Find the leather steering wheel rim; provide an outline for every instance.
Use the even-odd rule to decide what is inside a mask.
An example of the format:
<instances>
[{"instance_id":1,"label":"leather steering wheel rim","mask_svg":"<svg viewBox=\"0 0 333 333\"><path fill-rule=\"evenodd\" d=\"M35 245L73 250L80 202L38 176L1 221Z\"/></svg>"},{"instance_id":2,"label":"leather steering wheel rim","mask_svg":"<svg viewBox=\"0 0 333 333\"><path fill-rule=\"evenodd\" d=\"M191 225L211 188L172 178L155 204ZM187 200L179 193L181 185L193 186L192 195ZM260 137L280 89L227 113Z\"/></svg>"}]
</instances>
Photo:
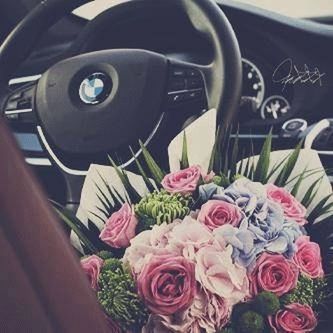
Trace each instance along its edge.
<instances>
[{"instance_id":1,"label":"leather steering wheel rim","mask_svg":"<svg viewBox=\"0 0 333 333\"><path fill-rule=\"evenodd\" d=\"M205 66L168 59L162 61L158 56L147 52L137 52L138 56L146 57L147 66L154 62L162 64L167 63L168 67L173 66L198 70L204 78L204 89L207 96L207 107L218 109L218 124L230 124L234 116L238 110L242 83L241 56L236 36L228 20L222 11L213 0L169 0L167 6L179 6L187 15L195 28L209 39L214 49L214 60L209 64ZM2 111L6 106L8 94L7 83L14 72L30 53L35 43L45 31L65 15L81 5L91 1L77 0L49 0L44 1L28 14L7 38L0 48L0 100ZM156 10L162 10L167 3L162 0L138 0L119 4L99 16L87 25L85 30L74 44L80 43L80 39L87 37L86 31L94 32L91 28L112 17L116 18L127 13L135 13L137 9ZM46 83L42 88L38 87L37 91L48 91L51 86L45 73L40 81ZM131 51L127 50L117 58L125 58ZM44 117L40 111L36 118L40 119ZM71 146L75 148L79 145L74 142ZM64 121L58 116L58 124ZM92 55L82 55L84 59ZM73 63L77 61L75 57L68 60L73 59ZM37 99L33 90L33 99ZM44 109L48 108L49 104L45 104ZM56 159L52 154L50 159ZM47 99L44 95L40 99ZM57 128L59 134L62 130Z\"/></svg>"}]
</instances>

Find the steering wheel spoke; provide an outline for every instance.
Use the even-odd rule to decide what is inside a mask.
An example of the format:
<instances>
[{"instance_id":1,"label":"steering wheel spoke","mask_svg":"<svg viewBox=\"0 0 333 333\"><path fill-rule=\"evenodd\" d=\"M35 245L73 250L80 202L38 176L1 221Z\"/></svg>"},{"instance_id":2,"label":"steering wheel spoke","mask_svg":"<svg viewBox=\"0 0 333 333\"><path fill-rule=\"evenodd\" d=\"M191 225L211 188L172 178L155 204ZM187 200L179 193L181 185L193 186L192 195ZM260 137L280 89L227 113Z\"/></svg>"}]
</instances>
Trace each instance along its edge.
<instances>
[{"instance_id":1,"label":"steering wheel spoke","mask_svg":"<svg viewBox=\"0 0 333 333\"><path fill-rule=\"evenodd\" d=\"M34 103L36 88L36 83L23 86L14 90L9 90L5 98L4 97L5 102L3 104L3 113L4 117L8 120L11 126L18 126L23 125L32 126L36 126L38 122L37 121L36 113L34 111Z\"/></svg>"}]
</instances>

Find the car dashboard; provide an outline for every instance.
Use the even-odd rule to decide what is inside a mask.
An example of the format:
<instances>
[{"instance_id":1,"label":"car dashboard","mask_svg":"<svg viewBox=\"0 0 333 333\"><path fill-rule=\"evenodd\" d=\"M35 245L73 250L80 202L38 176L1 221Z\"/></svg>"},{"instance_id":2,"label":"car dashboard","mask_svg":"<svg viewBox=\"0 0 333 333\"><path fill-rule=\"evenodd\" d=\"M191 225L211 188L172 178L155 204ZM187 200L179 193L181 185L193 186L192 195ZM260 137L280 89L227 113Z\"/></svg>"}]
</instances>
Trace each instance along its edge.
<instances>
[{"instance_id":1,"label":"car dashboard","mask_svg":"<svg viewBox=\"0 0 333 333\"><path fill-rule=\"evenodd\" d=\"M333 82L333 18L320 22L289 18L250 6L227 0L218 3L228 18L236 33L242 55L243 81L242 97L236 121L239 135L246 139L263 139L272 127L276 138L285 130L293 126L308 127L326 118L333 118L332 104ZM161 14L140 12L122 18L116 22L110 20L99 27L97 23L70 15L50 30L36 48L34 53L16 73L16 77L9 83L13 86L35 80L48 68L58 61L72 55L107 49L127 48L151 50L182 60L191 61L202 64L208 64L213 58L211 45L203 36L193 32L191 24L180 12L170 8ZM49 166L49 162L44 159L42 146L39 142L37 134L24 128L18 128L15 133L22 149L29 153L29 163L40 166ZM276 140L276 148L290 148L290 141ZM261 147L262 141L254 146ZM332 164L331 156L328 165Z\"/></svg>"}]
</instances>

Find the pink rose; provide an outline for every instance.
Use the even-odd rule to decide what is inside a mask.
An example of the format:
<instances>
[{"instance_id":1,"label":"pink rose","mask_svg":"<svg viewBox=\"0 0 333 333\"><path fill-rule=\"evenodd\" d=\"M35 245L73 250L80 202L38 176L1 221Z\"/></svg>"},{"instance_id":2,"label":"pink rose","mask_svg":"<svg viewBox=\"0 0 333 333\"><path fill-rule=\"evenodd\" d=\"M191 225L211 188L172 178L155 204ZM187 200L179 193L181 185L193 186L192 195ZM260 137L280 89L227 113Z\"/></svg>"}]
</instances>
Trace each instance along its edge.
<instances>
[{"instance_id":1,"label":"pink rose","mask_svg":"<svg viewBox=\"0 0 333 333\"><path fill-rule=\"evenodd\" d=\"M199 250L196 255L196 279L202 286L206 290L223 298L231 305L233 305L245 299L249 294L249 281L246 273L246 269L233 263L232 254L233 249L232 246L227 246L225 250L218 249L212 246L207 246Z\"/></svg>"},{"instance_id":2,"label":"pink rose","mask_svg":"<svg viewBox=\"0 0 333 333\"><path fill-rule=\"evenodd\" d=\"M311 242L309 236L302 236L297 239L296 243L295 243L298 249L294 257L294 261L301 271L303 273L312 279L316 278L320 278L324 276L324 272L322 266L322 261L320 249L319 245L317 243Z\"/></svg>"},{"instance_id":3,"label":"pink rose","mask_svg":"<svg viewBox=\"0 0 333 333\"><path fill-rule=\"evenodd\" d=\"M295 288L297 283L298 279L299 272L297 266L293 262L288 260L282 255L263 253L257 261L254 269L250 277L250 283L251 293L254 297L259 291L269 291L274 293L280 296L286 293Z\"/></svg>"},{"instance_id":4,"label":"pink rose","mask_svg":"<svg viewBox=\"0 0 333 333\"><path fill-rule=\"evenodd\" d=\"M110 218L106 222L105 226L100 235L100 239L112 247L117 248L125 248L130 245L130 240L135 237L135 232L138 221L133 211L132 206L127 203L122 206L120 210L112 214Z\"/></svg>"},{"instance_id":5,"label":"pink rose","mask_svg":"<svg viewBox=\"0 0 333 333\"><path fill-rule=\"evenodd\" d=\"M85 258L81 260L81 265L88 278L89 281L92 288L92 289L97 290L98 288L98 280L101 268L102 268L103 264L103 260L97 256L96 255L92 255L92 256Z\"/></svg>"},{"instance_id":6,"label":"pink rose","mask_svg":"<svg viewBox=\"0 0 333 333\"><path fill-rule=\"evenodd\" d=\"M211 230L213 230L224 225L229 224L235 227L239 225L243 217L242 212L239 207L224 201L218 200L210 200L202 206L198 216L198 220L207 226Z\"/></svg>"},{"instance_id":7,"label":"pink rose","mask_svg":"<svg viewBox=\"0 0 333 333\"><path fill-rule=\"evenodd\" d=\"M317 320L311 307L307 305L303 305L296 303L295 303L285 306L285 309L278 311L276 315L269 318L270 325L275 333L304 333L313 332L317 325Z\"/></svg>"},{"instance_id":8,"label":"pink rose","mask_svg":"<svg viewBox=\"0 0 333 333\"><path fill-rule=\"evenodd\" d=\"M156 314L166 315L170 315L186 309L192 304L196 291L196 284L194 270L194 264L182 257L170 255L162 255L160 256L150 256L137 279L138 292L140 296L151 311Z\"/></svg>"},{"instance_id":9,"label":"pink rose","mask_svg":"<svg viewBox=\"0 0 333 333\"><path fill-rule=\"evenodd\" d=\"M186 169L182 170L166 175L162 181L162 185L165 190L170 193L179 193L184 195L188 194L192 194L196 189L198 185L199 181L201 177L201 168L198 166L193 166Z\"/></svg>"},{"instance_id":10,"label":"pink rose","mask_svg":"<svg viewBox=\"0 0 333 333\"><path fill-rule=\"evenodd\" d=\"M267 195L269 199L279 204L282 208L284 212L285 217L294 221L301 225L305 225L307 223L306 216L307 211L305 207L293 196L289 192L283 188L280 188L272 184L267 184Z\"/></svg>"}]
</instances>

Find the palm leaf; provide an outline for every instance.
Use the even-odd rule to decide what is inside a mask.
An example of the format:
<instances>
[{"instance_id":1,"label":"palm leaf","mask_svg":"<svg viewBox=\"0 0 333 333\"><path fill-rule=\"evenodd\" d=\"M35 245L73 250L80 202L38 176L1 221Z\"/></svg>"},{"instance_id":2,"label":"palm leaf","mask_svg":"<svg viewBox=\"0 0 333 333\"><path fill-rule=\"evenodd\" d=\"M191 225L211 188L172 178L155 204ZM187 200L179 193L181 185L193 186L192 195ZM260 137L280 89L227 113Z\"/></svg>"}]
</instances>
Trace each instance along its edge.
<instances>
[{"instance_id":1,"label":"palm leaf","mask_svg":"<svg viewBox=\"0 0 333 333\"><path fill-rule=\"evenodd\" d=\"M276 162L270 172L269 172L265 181L266 184L272 176L277 172L290 156L292 154L289 154L287 155L280 161Z\"/></svg>"},{"instance_id":2,"label":"palm leaf","mask_svg":"<svg viewBox=\"0 0 333 333\"><path fill-rule=\"evenodd\" d=\"M136 190L131 184L127 175L125 171L120 169L112 159L109 155L109 159L112 165L115 169L117 174L121 181L126 191L131 202L137 203L138 202L141 200L141 197Z\"/></svg>"},{"instance_id":3,"label":"palm leaf","mask_svg":"<svg viewBox=\"0 0 333 333\"><path fill-rule=\"evenodd\" d=\"M315 190L318 184L322 181L323 177L322 176L316 180L309 188L305 194L301 202L304 207L308 207L309 206L316 195L319 189L319 187Z\"/></svg>"},{"instance_id":4,"label":"palm leaf","mask_svg":"<svg viewBox=\"0 0 333 333\"><path fill-rule=\"evenodd\" d=\"M270 157L272 145L272 131L271 129L265 141L256 166L253 177L254 181L256 181L264 183L267 178L270 162Z\"/></svg>"},{"instance_id":5,"label":"palm leaf","mask_svg":"<svg viewBox=\"0 0 333 333\"><path fill-rule=\"evenodd\" d=\"M155 189L155 188L151 181L148 177L142 165L135 154L131 147L130 146L130 150L132 155L134 159L141 176L142 176L143 179L147 188L150 193L154 191Z\"/></svg>"},{"instance_id":6,"label":"palm leaf","mask_svg":"<svg viewBox=\"0 0 333 333\"><path fill-rule=\"evenodd\" d=\"M189 168L190 164L189 166L188 151L188 147L186 133L184 130L183 140L182 153L182 155L180 163L181 169L184 169Z\"/></svg>"},{"instance_id":7,"label":"palm leaf","mask_svg":"<svg viewBox=\"0 0 333 333\"><path fill-rule=\"evenodd\" d=\"M303 144L302 140L296 147L295 149L290 156L282 169L275 182L276 186L284 187L290 176L292 172L293 171L299 156Z\"/></svg>"},{"instance_id":8,"label":"palm leaf","mask_svg":"<svg viewBox=\"0 0 333 333\"><path fill-rule=\"evenodd\" d=\"M297 196L299 189L304 179L304 176L306 172L306 167L301 174L299 176L296 182L291 191L291 194L295 197Z\"/></svg>"},{"instance_id":9,"label":"palm leaf","mask_svg":"<svg viewBox=\"0 0 333 333\"><path fill-rule=\"evenodd\" d=\"M230 178L234 177L236 175L237 171L237 161L239 154L239 129L238 127L235 139L233 143L232 153L231 157L230 174Z\"/></svg>"},{"instance_id":10,"label":"palm leaf","mask_svg":"<svg viewBox=\"0 0 333 333\"><path fill-rule=\"evenodd\" d=\"M56 212L62 222L66 225L77 235L79 239L87 250L91 253L96 253L99 249L95 245L96 241L87 227L70 211L64 207L57 203L53 201L51 201Z\"/></svg>"},{"instance_id":11,"label":"palm leaf","mask_svg":"<svg viewBox=\"0 0 333 333\"><path fill-rule=\"evenodd\" d=\"M149 152L147 148L145 147L141 141L140 140L140 145L143 155L152 177L158 186L160 185L165 175L165 174L156 162L152 156Z\"/></svg>"}]
</instances>

